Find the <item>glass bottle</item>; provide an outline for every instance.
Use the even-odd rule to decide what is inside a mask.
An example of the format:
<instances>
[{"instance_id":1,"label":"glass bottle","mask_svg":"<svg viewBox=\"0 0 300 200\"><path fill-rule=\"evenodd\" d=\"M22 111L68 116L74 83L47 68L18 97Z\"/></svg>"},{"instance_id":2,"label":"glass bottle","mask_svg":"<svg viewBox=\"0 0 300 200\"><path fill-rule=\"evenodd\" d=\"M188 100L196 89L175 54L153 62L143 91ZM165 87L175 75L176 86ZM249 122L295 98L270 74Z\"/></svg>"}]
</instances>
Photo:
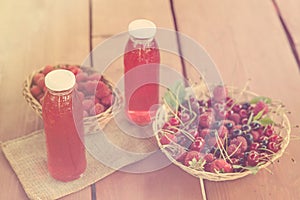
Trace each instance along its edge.
<instances>
[{"instance_id":1,"label":"glass bottle","mask_svg":"<svg viewBox=\"0 0 300 200\"><path fill-rule=\"evenodd\" d=\"M159 72L160 54L158 45L155 39L156 27L154 23L148 20L142 19L131 21L128 27L129 35L129 39L125 48L124 60L125 100L125 110L130 120L139 125L148 125L151 121L151 116L154 116L155 110L151 107L159 103Z\"/></svg>"},{"instance_id":2,"label":"glass bottle","mask_svg":"<svg viewBox=\"0 0 300 200\"><path fill-rule=\"evenodd\" d=\"M47 153L47 160L48 170L52 177L58 180L66 182L79 178L82 175L86 168L86 161L85 148L83 142L83 136L84 132L83 125L83 111L81 103L76 94L76 90L74 89L75 83L75 77L73 73L67 70L58 69L47 74L45 78L45 84L48 90L45 95L42 109L42 113L44 124L44 129L46 137Z\"/></svg>"}]
</instances>

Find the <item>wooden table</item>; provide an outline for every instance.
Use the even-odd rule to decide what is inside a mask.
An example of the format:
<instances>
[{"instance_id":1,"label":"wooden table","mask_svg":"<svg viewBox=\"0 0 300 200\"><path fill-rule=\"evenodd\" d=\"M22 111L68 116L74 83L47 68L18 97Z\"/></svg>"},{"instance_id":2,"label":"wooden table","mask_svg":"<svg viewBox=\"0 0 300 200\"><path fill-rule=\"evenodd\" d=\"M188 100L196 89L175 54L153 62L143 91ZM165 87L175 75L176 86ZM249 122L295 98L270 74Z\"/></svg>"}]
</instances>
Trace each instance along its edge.
<instances>
[{"instance_id":1,"label":"wooden table","mask_svg":"<svg viewBox=\"0 0 300 200\"><path fill-rule=\"evenodd\" d=\"M92 49L102 41L113 35L126 31L128 22L137 18L147 18L154 21L158 26L180 31L202 44L215 62L221 73L225 83L240 86L244 85L247 79L251 79L250 88L258 93L282 100L291 112L289 116L292 126L292 136L299 136L300 131L297 127L300 119L300 108L298 94L300 90L299 64L300 18L300 3L296 0L269 1L254 0L250 1L242 0L219 1L215 0L206 1L202 0L162 0L129 0L97 0L83 1L79 0L51 1L31 1L1 0L0 5L0 87L1 94L0 103L0 140L4 141L25 135L43 127L42 122L26 103L22 96L22 84L26 76L36 69L47 64L70 63L81 63ZM150 200L201 199L199 180L182 171L173 164L161 170L143 174L134 174L118 171L89 187L83 190L67 196L61 199L96 199L115 200L119 199L126 200ZM292 140L286 152L279 162L271 166L272 175L265 170L261 171L255 176L249 176L240 180L225 182L216 182L204 181L208 199L300 199L300 154L299 141ZM28 199L16 176L1 151L0 156L0 199ZM179 59L173 59L172 63L175 69L180 71L182 66ZM114 80L114 72L121 72L123 68L118 67L106 72ZM186 70L189 78L196 78L188 66Z\"/></svg>"}]
</instances>

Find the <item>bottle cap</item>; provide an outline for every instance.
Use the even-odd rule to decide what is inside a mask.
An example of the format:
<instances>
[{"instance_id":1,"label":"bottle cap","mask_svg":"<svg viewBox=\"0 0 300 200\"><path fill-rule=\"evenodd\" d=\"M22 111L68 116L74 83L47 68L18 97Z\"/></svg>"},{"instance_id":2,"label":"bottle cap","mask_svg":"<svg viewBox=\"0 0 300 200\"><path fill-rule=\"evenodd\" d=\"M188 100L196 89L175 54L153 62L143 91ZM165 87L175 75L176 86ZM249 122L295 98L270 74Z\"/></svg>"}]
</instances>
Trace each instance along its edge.
<instances>
[{"instance_id":1,"label":"bottle cap","mask_svg":"<svg viewBox=\"0 0 300 200\"><path fill-rule=\"evenodd\" d=\"M62 69L58 69L50 72L45 76L45 84L47 88L53 91L64 91L69 90L73 88L76 82L75 75L70 71Z\"/></svg>"},{"instance_id":2,"label":"bottle cap","mask_svg":"<svg viewBox=\"0 0 300 200\"><path fill-rule=\"evenodd\" d=\"M128 31L131 36L138 39L145 39L152 38L155 36L156 32L156 25L151 21L144 19L138 19L131 22L128 27Z\"/></svg>"}]
</instances>

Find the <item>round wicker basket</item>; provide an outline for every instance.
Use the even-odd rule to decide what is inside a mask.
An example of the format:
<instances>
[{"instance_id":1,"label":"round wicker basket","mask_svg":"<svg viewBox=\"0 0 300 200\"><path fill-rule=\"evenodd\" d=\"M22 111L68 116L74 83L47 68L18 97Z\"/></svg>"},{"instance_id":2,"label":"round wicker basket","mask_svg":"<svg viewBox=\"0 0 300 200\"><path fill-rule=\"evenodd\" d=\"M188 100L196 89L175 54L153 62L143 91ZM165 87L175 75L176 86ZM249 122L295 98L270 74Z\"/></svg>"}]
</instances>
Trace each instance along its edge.
<instances>
[{"instance_id":1,"label":"round wicker basket","mask_svg":"<svg viewBox=\"0 0 300 200\"><path fill-rule=\"evenodd\" d=\"M101 80L113 91L114 99L113 105L111 106L103 112L97 115L86 117L84 119L84 123L85 133L90 133L100 131L98 130L103 129L108 122L113 116L113 115L112 111L116 112L121 104L122 99L120 94L118 90L114 87L113 83L109 81L109 80L102 76ZM31 94L30 89L34 75L42 71L43 67L41 69L34 71L28 76L24 82L23 89L23 95L25 99L38 116L42 117L42 107L39 101ZM89 73L87 74L91 74L95 72L92 68L88 67L80 67L83 71ZM58 65L55 67L59 68L62 66L69 66L67 65Z\"/></svg>"},{"instance_id":2,"label":"round wicker basket","mask_svg":"<svg viewBox=\"0 0 300 200\"><path fill-rule=\"evenodd\" d=\"M244 177L248 175L253 174L249 169L243 172L227 173L215 173L207 172L203 170L197 170L186 166L179 162L173 157L168 149L168 145L162 145L160 142L160 138L162 134L162 128L164 124L168 119L168 114L170 114L165 105L162 105L158 111L155 120L153 124L154 133L157 140L158 145L168 158L176 165L188 173L200 179L203 185L203 180L201 179L206 179L212 181L225 181L238 179ZM274 122L279 125L275 130L283 137L283 141L281 144L281 149L275 154L273 156L269 161L262 165L257 168L260 170L267 167L277 159L282 156L285 150L289 143L290 139L290 134L291 130L290 123L284 111L280 113L274 114L273 119ZM249 91L245 91L241 92L240 90L233 88L229 88L230 91L233 97L237 97L238 101L242 102L245 101L250 101L254 97L259 96L254 93ZM169 144L172 145L172 143Z\"/></svg>"}]
</instances>

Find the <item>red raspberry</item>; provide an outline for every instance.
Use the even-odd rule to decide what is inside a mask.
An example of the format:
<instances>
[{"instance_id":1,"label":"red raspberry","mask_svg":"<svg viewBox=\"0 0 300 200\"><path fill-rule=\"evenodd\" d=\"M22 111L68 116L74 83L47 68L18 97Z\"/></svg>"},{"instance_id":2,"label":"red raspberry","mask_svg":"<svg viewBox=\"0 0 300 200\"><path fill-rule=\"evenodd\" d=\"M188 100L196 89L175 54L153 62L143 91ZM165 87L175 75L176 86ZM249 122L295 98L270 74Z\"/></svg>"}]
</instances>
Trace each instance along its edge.
<instances>
[{"instance_id":1,"label":"red raspberry","mask_svg":"<svg viewBox=\"0 0 300 200\"><path fill-rule=\"evenodd\" d=\"M233 121L236 123L234 124L239 124L241 119L240 115L236 113L231 114L228 118L228 119Z\"/></svg>"},{"instance_id":2,"label":"red raspberry","mask_svg":"<svg viewBox=\"0 0 300 200\"><path fill-rule=\"evenodd\" d=\"M206 163L210 163L214 161L216 158L212 153L210 153L204 156L204 161L205 159Z\"/></svg>"},{"instance_id":3,"label":"red raspberry","mask_svg":"<svg viewBox=\"0 0 300 200\"><path fill-rule=\"evenodd\" d=\"M97 86L96 95L95 93L96 97L100 98L100 99L109 95L110 93L111 95L111 90L109 88L104 82L100 81L99 81Z\"/></svg>"},{"instance_id":4,"label":"red raspberry","mask_svg":"<svg viewBox=\"0 0 300 200\"><path fill-rule=\"evenodd\" d=\"M228 92L226 87L222 86L217 86L216 88L215 86L213 93L213 97L214 101L219 102L225 101L228 95Z\"/></svg>"},{"instance_id":5,"label":"red raspberry","mask_svg":"<svg viewBox=\"0 0 300 200\"><path fill-rule=\"evenodd\" d=\"M88 77L88 74L84 72L80 72L82 73L78 73L76 76L76 82L78 83L87 81Z\"/></svg>"},{"instance_id":6,"label":"red raspberry","mask_svg":"<svg viewBox=\"0 0 300 200\"><path fill-rule=\"evenodd\" d=\"M214 120L214 116L213 113L208 112L201 114L199 117L199 125L203 128L209 128L213 123L215 119Z\"/></svg>"},{"instance_id":7,"label":"red raspberry","mask_svg":"<svg viewBox=\"0 0 300 200\"><path fill-rule=\"evenodd\" d=\"M265 102L261 101L259 101L255 106L253 109L253 112L254 116L258 114L259 112L263 110L263 114L269 113L268 112L268 106Z\"/></svg>"},{"instance_id":8,"label":"red raspberry","mask_svg":"<svg viewBox=\"0 0 300 200\"><path fill-rule=\"evenodd\" d=\"M30 89L30 91L34 98L35 97L37 100L37 97L41 94L42 90L40 89L41 88L35 85L33 85Z\"/></svg>"},{"instance_id":9,"label":"red raspberry","mask_svg":"<svg viewBox=\"0 0 300 200\"><path fill-rule=\"evenodd\" d=\"M37 85L40 78L44 78L46 76L42 73L38 73L34 75L33 80L32 78L33 83Z\"/></svg>"},{"instance_id":10,"label":"red raspberry","mask_svg":"<svg viewBox=\"0 0 300 200\"><path fill-rule=\"evenodd\" d=\"M194 157L197 161L201 158L201 154L197 151L189 151L186 156L184 162L184 164L185 166L189 166L189 162L193 160Z\"/></svg>"},{"instance_id":11,"label":"red raspberry","mask_svg":"<svg viewBox=\"0 0 300 200\"><path fill-rule=\"evenodd\" d=\"M221 159L216 159L218 160L214 160L211 164L210 168L210 172L214 172L212 173L218 172L225 173L229 173L233 171L232 165L226 162L225 160Z\"/></svg>"},{"instance_id":12,"label":"red raspberry","mask_svg":"<svg viewBox=\"0 0 300 200\"><path fill-rule=\"evenodd\" d=\"M175 135L174 135L170 133L167 133L160 138L160 142L162 145L166 145L170 143L172 141L174 141L175 143L176 139Z\"/></svg>"},{"instance_id":13,"label":"red raspberry","mask_svg":"<svg viewBox=\"0 0 300 200\"><path fill-rule=\"evenodd\" d=\"M72 72L75 76L82 71L81 70L79 67L79 66L74 65L70 65L69 67L68 65L68 70Z\"/></svg>"},{"instance_id":14,"label":"red raspberry","mask_svg":"<svg viewBox=\"0 0 300 200\"><path fill-rule=\"evenodd\" d=\"M239 147L243 153L244 152L248 149L246 148L248 148L247 141L243 136L237 136L237 137L232 139L230 142L230 144L235 144L237 146L241 146Z\"/></svg>"},{"instance_id":15,"label":"red raspberry","mask_svg":"<svg viewBox=\"0 0 300 200\"><path fill-rule=\"evenodd\" d=\"M105 111L105 108L102 104L96 103L95 106L92 107L89 112L91 116L92 115L97 115Z\"/></svg>"},{"instance_id":16,"label":"red raspberry","mask_svg":"<svg viewBox=\"0 0 300 200\"><path fill-rule=\"evenodd\" d=\"M86 99L82 101L83 110L88 111L93 107L94 103L91 99Z\"/></svg>"},{"instance_id":17,"label":"red raspberry","mask_svg":"<svg viewBox=\"0 0 300 200\"><path fill-rule=\"evenodd\" d=\"M241 148L238 148L237 150L237 146L234 144L230 144L227 149L227 152L228 156L234 156L232 157L238 156L242 153Z\"/></svg>"},{"instance_id":18,"label":"red raspberry","mask_svg":"<svg viewBox=\"0 0 300 200\"><path fill-rule=\"evenodd\" d=\"M43 73L45 76L50 72L54 70L54 66L48 65L44 67L43 72Z\"/></svg>"},{"instance_id":19,"label":"red raspberry","mask_svg":"<svg viewBox=\"0 0 300 200\"><path fill-rule=\"evenodd\" d=\"M38 80L37 85L42 89L42 91L45 86L45 79L46 78L42 77Z\"/></svg>"},{"instance_id":20,"label":"red raspberry","mask_svg":"<svg viewBox=\"0 0 300 200\"><path fill-rule=\"evenodd\" d=\"M87 95L93 95L95 92L96 88L98 84L98 82L96 81L87 81L87 82L83 84L84 88L84 90L81 90ZM78 84L78 88L80 88L80 84Z\"/></svg>"},{"instance_id":21,"label":"red raspberry","mask_svg":"<svg viewBox=\"0 0 300 200\"><path fill-rule=\"evenodd\" d=\"M101 103L106 106L111 106L113 104L114 100L114 96L112 94L108 94L110 95L104 97L101 99Z\"/></svg>"}]
</instances>

